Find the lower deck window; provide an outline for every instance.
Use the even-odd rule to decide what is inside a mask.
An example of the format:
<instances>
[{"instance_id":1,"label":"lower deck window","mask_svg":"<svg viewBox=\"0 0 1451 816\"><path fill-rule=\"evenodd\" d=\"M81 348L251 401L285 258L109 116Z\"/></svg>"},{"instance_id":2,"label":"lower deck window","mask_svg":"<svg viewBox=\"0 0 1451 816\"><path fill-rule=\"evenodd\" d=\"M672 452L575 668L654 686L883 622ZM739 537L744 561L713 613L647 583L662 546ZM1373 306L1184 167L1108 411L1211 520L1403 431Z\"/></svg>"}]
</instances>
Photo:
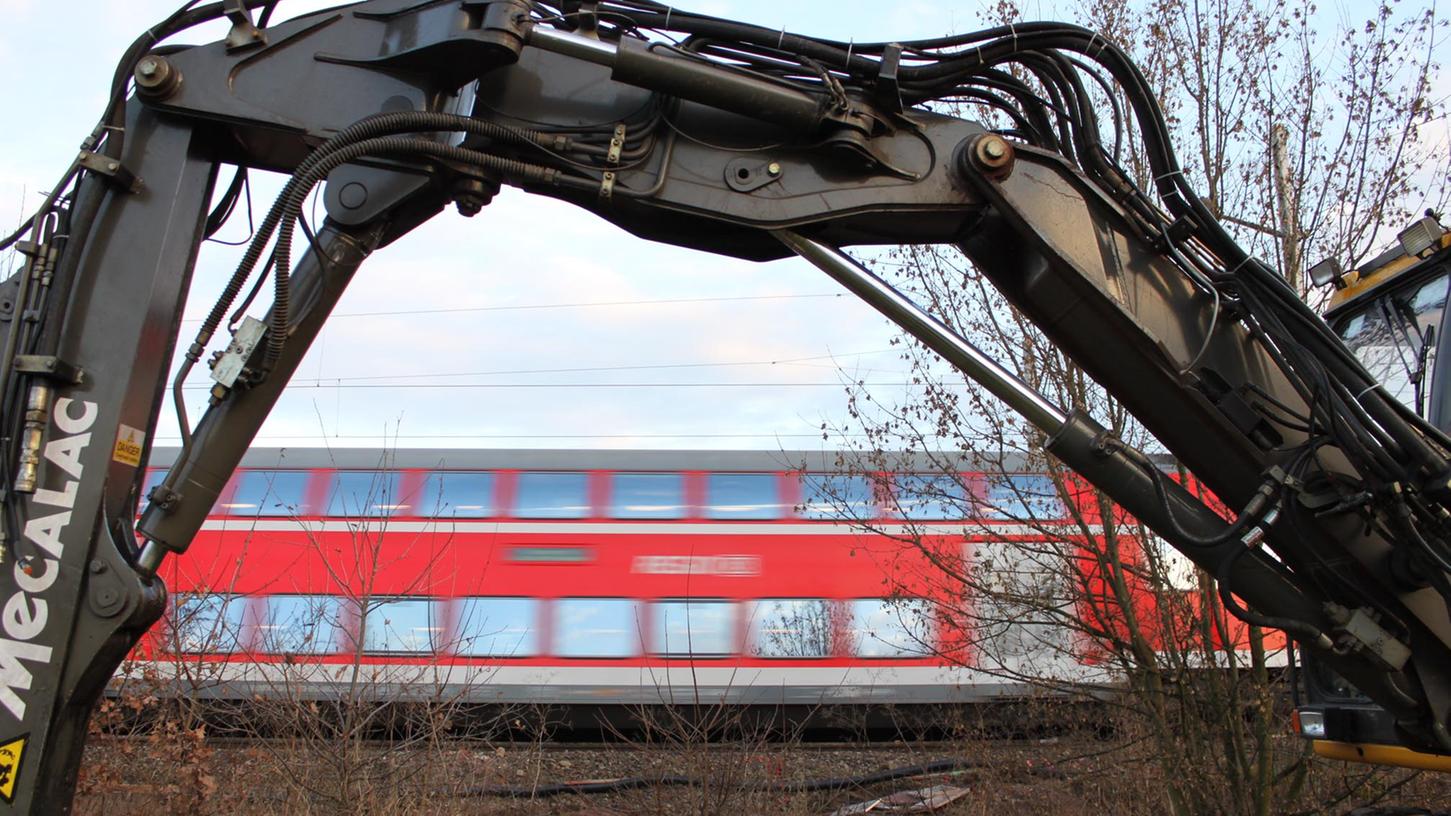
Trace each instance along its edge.
<instances>
[{"instance_id":1,"label":"lower deck window","mask_svg":"<svg viewBox=\"0 0 1451 816\"><path fill-rule=\"evenodd\" d=\"M244 611L246 607L246 600L235 596L215 594L190 594L177 596L171 623L171 641L174 648L180 653L201 653L228 654L238 649Z\"/></svg>"},{"instance_id":2,"label":"lower deck window","mask_svg":"<svg viewBox=\"0 0 1451 816\"><path fill-rule=\"evenodd\" d=\"M531 657L540 653L537 627L538 601L528 598L479 598L463 598L458 604L458 611L454 633L454 649L460 656L489 657Z\"/></svg>"},{"instance_id":3,"label":"lower deck window","mask_svg":"<svg viewBox=\"0 0 1451 816\"><path fill-rule=\"evenodd\" d=\"M254 648L262 652L296 654L326 654L338 651L337 634L341 626L339 617L340 603L336 597L306 595L274 595L267 598L262 612L254 627Z\"/></svg>"},{"instance_id":4,"label":"lower deck window","mask_svg":"<svg viewBox=\"0 0 1451 816\"><path fill-rule=\"evenodd\" d=\"M635 656L639 651L641 629L635 600L614 598L602 599L569 598L558 601L554 609L555 654L562 657L585 658L613 658Z\"/></svg>"},{"instance_id":5,"label":"lower deck window","mask_svg":"<svg viewBox=\"0 0 1451 816\"><path fill-rule=\"evenodd\" d=\"M880 658L923 657L933 654L933 624L930 606L926 601L913 599L864 599L851 602L848 631L852 654L859 657Z\"/></svg>"},{"instance_id":6,"label":"lower deck window","mask_svg":"<svg viewBox=\"0 0 1451 816\"><path fill-rule=\"evenodd\" d=\"M424 599L399 599L370 602L363 619L363 646L365 652L373 654L417 654L434 652L436 635L441 631L433 601Z\"/></svg>"},{"instance_id":7,"label":"lower deck window","mask_svg":"<svg viewBox=\"0 0 1451 816\"><path fill-rule=\"evenodd\" d=\"M726 601L677 600L652 603L651 653L661 656L723 656L733 653L734 628L733 603Z\"/></svg>"},{"instance_id":8,"label":"lower deck window","mask_svg":"<svg viewBox=\"0 0 1451 816\"><path fill-rule=\"evenodd\" d=\"M750 651L754 656L776 658L819 658L829 656L831 651L832 605L824 600L791 599L760 600L752 604L749 623L750 639Z\"/></svg>"}]
</instances>

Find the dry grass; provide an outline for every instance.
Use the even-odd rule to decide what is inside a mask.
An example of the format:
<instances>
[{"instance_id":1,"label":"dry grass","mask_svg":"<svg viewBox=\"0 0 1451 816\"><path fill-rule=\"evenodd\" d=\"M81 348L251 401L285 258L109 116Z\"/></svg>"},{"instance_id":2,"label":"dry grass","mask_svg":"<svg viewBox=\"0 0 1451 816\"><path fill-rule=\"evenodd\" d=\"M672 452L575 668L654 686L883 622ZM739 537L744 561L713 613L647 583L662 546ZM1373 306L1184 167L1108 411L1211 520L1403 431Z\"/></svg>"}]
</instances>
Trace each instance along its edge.
<instances>
[{"instance_id":1,"label":"dry grass","mask_svg":"<svg viewBox=\"0 0 1451 816\"><path fill-rule=\"evenodd\" d=\"M340 799L327 754L284 740L208 740L203 734L163 725L146 734L98 737L88 750L76 813L113 815L294 813L299 814L639 814L829 814L839 806L900 790L943 782L968 787L972 793L939 813L990 816L1023 813L1094 816L1106 812L1127 816L1167 813L1162 784L1141 742L1120 737L1100 739L1080 734L1047 740L974 740L847 747L788 743L742 742L712 744L559 746L539 742L495 744L484 741L438 741L401 750L385 742L366 742L362 764L372 771ZM1436 805L1451 799L1451 777L1370 772L1360 767L1315 761L1301 813L1342 813L1376 799L1388 786L1399 785L1381 803ZM825 777L851 776L943 758L973 760L975 769L851 789L807 793L767 790L768 785ZM658 786L594 796L571 794L550 798L476 796L479 788L498 786L533 788L570 780L685 775L701 781L696 786ZM1357 793L1338 799L1348 786Z\"/></svg>"}]
</instances>

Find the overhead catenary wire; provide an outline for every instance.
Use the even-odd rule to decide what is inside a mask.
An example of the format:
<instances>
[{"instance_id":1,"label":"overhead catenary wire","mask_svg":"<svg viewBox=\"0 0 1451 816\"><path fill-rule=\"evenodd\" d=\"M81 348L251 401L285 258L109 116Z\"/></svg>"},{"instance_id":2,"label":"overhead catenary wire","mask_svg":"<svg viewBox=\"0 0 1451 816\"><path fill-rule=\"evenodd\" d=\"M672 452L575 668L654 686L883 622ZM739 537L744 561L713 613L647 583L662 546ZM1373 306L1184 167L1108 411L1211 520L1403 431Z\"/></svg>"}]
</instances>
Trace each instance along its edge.
<instances>
[{"instance_id":1,"label":"overhead catenary wire","mask_svg":"<svg viewBox=\"0 0 1451 816\"><path fill-rule=\"evenodd\" d=\"M322 433L289 435L283 434L259 434L253 441L316 440L382 440L405 439L498 440L568 439L577 440L637 439L755 439L796 438L823 439L820 431L807 432L717 433L673 433L652 431L607 433L494 434L474 433L426 433L416 434L382 433L375 434L339 433L334 434ZM871 438L869 433L833 433L833 438ZM155 442L181 442L180 436L159 436Z\"/></svg>"},{"instance_id":2,"label":"overhead catenary wire","mask_svg":"<svg viewBox=\"0 0 1451 816\"><path fill-rule=\"evenodd\" d=\"M420 315L477 313L568 309L611 308L644 306L789 300L828 299L845 299L845 293L837 292L801 293L675 298L571 302L531 304L504 304L480 306L379 310L375 311L342 312L330 315L329 320L343 318L407 316ZM201 323L205 318L186 318L181 323Z\"/></svg>"},{"instance_id":3,"label":"overhead catenary wire","mask_svg":"<svg viewBox=\"0 0 1451 816\"><path fill-rule=\"evenodd\" d=\"M632 389L769 388L876 387L935 388L942 386L923 382L899 381L823 381L815 382L771 381L657 382L515 383L336 383L318 380L307 384L295 385L296 390L416 390L423 389L438 390L543 389ZM193 386L185 386L186 390L209 391L209 386L198 384Z\"/></svg>"}]
</instances>

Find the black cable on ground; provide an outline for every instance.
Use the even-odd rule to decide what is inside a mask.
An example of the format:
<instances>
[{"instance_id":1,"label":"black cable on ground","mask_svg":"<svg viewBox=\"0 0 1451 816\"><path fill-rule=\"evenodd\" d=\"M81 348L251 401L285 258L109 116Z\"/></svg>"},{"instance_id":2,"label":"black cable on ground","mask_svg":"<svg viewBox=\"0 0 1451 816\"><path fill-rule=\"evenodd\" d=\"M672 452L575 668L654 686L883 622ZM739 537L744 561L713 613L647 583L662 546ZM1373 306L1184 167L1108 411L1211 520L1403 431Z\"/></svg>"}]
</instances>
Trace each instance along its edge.
<instances>
[{"instance_id":1,"label":"black cable on ground","mask_svg":"<svg viewBox=\"0 0 1451 816\"><path fill-rule=\"evenodd\" d=\"M595 781L554 783L536 786L482 786L451 793L460 797L547 798L569 794L591 795L613 793L643 788L667 786L704 786L705 780L679 775L639 776ZM818 778L809 780L750 783L738 784L738 788L769 792L796 793L831 791L861 787L899 779L982 768L984 764L976 760L956 759L943 759L916 765L899 767L855 776Z\"/></svg>"}]
</instances>

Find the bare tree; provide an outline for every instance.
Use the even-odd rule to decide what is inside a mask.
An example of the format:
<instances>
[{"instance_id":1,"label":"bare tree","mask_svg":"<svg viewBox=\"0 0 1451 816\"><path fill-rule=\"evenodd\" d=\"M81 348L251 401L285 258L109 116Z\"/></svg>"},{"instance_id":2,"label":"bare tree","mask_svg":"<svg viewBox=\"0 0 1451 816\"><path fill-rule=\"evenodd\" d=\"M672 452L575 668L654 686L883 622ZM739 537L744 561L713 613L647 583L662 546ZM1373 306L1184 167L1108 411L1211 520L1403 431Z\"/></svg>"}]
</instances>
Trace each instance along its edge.
<instances>
[{"instance_id":1,"label":"bare tree","mask_svg":"<svg viewBox=\"0 0 1451 816\"><path fill-rule=\"evenodd\" d=\"M934 612L970 634L970 666L1055 692L1101 694L1107 680L1129 692L1112 698L1174 812L1182 814L1264 814L1375 798L1397 774L1370 774L1353 779L1312 761L1301 744L1285 737L1271 710L1282 697L1283 636L1242 624L1226 608L1210 576L1195 573L1108 499L1043 454L1040 435L976 387L963 387L934 355L904 340L901 357L916 388L896 397L849 385L851 429L864 431L870 472L901 472L903 450L935 457L936 472L880 485L908 521L876 531L924 554L939 574L938 598L959 599ZM1332 32L1306 2L1279 4L1248 0L1093 0L1079 10L1084 25L1105 32L1131 52L1155 87L1186 172L1215 212L1257 253L1274 259L1303 292L1299 258L1335 257L1352 266L1424 206L1441 207L1446 197L1448 158L1444 145L1431 143L1429 126L1445 116L1445 103L1428 95L1437 71L1433 47L1445 28L1433 10L1379 5L1368 19ZM1120 438L1152 450L1157 446L1116 401L1056 350L952 249L907 247L876 259L880 271L1059 405L1088 410ZM963 555L942 551L942 537L912 519L914 506L924 502L953 505L972 543ZM1147 189L1153 183L1134 128L1127 121L1113 158ZM1114 88L1090 90L1105 111L1128 107ZM990 10L988 23L1014 22L1022 15L1006 0ZM975 468L961 466L962 451L974 454ZM1057 501L1062 512L1044 514L1045 502ZM1012 127L983 112L990 126ZM1049 474L1046 483L1019 474Z\"/></svg>"}]
</instances>

